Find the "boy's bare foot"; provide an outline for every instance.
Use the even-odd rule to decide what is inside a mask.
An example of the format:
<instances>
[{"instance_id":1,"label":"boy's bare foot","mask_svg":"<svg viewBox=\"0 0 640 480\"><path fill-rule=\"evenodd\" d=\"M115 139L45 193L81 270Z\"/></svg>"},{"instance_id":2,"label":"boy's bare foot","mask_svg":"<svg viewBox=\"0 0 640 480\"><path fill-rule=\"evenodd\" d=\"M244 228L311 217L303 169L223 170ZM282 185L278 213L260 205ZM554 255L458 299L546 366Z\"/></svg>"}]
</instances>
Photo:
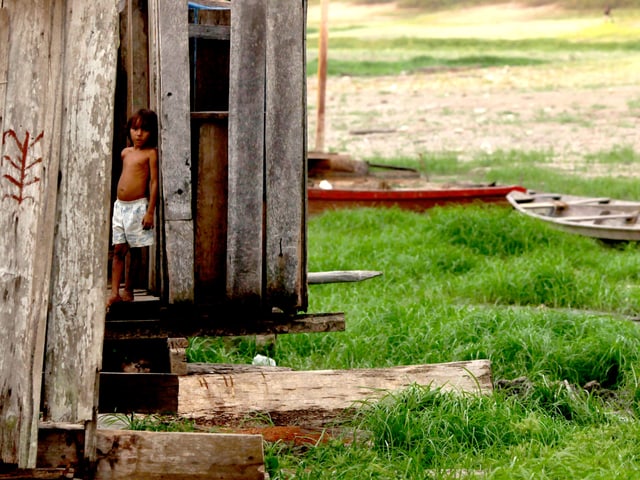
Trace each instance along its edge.
<instances>
[{"instance_id":1,"label":"boy's bare foot","mask_svg":"<svg viewBox=\"0 0 640 480\"><path fill-rule=\"evenodd\" d=\"M119 296L121 295L113 295L107 300L106 307L108 308L114 304L123 301L122 297Z\"/></svg>"},{"instance_id":2,"label":"boy's bare foot","mask_svg":"<svg viewBox=\"0 0 640 480\"><path fill-rule=\"evenodd\" d=\"M134 300L134 296L133 292L124 291L121 299L122 299L123 302L133 302Z\"/></svg>"}]
</instances>

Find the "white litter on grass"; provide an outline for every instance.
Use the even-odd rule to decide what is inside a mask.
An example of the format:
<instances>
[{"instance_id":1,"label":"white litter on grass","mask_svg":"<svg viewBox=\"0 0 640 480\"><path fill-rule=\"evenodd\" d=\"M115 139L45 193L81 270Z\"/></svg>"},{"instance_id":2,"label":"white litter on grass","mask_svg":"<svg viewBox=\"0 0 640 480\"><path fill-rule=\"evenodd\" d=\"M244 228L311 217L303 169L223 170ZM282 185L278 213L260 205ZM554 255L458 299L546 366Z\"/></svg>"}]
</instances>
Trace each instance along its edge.
<instances>
[{"instance_id":1,"label":"white litter on grass","mask_svg":"<svg viewBox=\"0 0 640 480\"><path fill-rule=\"evenodd\" d=\"M273 359L269 357L263 355L257 354L253 359L252 363L253 365L272 366L276 366L276 361Z\"/></svg>"}]
</instances>

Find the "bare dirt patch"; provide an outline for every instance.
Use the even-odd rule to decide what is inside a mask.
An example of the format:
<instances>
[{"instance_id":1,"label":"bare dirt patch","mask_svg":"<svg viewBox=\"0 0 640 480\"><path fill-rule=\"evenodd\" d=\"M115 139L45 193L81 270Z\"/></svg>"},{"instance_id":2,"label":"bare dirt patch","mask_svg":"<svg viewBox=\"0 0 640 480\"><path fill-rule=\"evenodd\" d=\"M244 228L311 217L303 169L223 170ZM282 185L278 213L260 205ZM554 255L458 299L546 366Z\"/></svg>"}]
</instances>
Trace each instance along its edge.
<instances>
[{"instance_id":1,"label":"bare dirt patch","mask_svg":"<svg viewBox=\"0 0 640 480\"><path fill-rule=\"evenodd\" d=\"M566 84L550 89L526 88L527 72L512 73L508 68L487 70L440 74L421 73L394 77L370 78L329 78L327 90L325 137L325 150L347 153L356 158L418 157L431 152L458 152L461 159L469 159L481 153L492 153L498 150L542 151L551 153L556 161L567 169L583 162L588 154L628 147L640 152L640 84L632 85L617 81L610 86L591 87ZM308 87L309 109L309 148L315 146L317 80L310 78ZM603 73L599 72L598 79L602 80Z\"/></svg>"},{"instance_id":2,"label":"bare dirt patch","mask_svg":"<svg viewBox=\"0 0 640 480\"><path fill-rule=\"evenodd\" d=\"M560 169L585 171L588 155L628 148L640 153L640 56L613 53L602 57L602 61L568 54L566 61L545 66L413 72L403 75L376 78L330 77L327 82L324 150L345 153L359 159L404 157L417 158L430 153L457 152L462 160L497 151L548 152ZM442 28L442 36L457 36L459 27L475 38L507 38L511 35L527 38L554 35L566 36L589 25L602 24L605 20L599 16L572 18L558 15L555 7L529 8L516 2L459 11L428 14L428 21L406 26L408 36L420 31L427 36L435 36L432 27ZM330 25L360 25L353 30L354 35L396 35L390 31L404 21L393 3L376 7L355 6L333 1L330 8ZM311 76L308 81L309 127L309 149L316 147L317 78ZM636 175L634 165L620 166L619 174ZM311 22L317 21L317 7L308 11ZM349 35L348 28L339 30L339 36ZM331 34L328 57L331 63ZM364 28L370 21L374 28Z\"/></svg>"}]
</instances>

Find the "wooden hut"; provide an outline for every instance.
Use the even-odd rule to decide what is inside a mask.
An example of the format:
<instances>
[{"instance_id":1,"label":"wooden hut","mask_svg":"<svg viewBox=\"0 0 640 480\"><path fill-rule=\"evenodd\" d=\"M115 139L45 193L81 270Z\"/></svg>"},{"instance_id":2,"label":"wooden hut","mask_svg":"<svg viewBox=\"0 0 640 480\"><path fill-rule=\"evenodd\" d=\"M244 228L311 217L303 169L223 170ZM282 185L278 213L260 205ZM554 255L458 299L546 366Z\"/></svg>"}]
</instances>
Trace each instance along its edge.
<instances>
[{"instance_id":1,"label":"wooden hut","mask_svg":"<svg viewBox=\"0 0 640 480\"><path fill-rule=\"evenodd\" d=\"M96 418L104 339L167 338L195 335L331 330L344 328L341 315L307 315L306 224L305 0L202 0L190 9L186 1L164 0L52 0L5 0L0 3L0 237L0 327L0 474L14 468L33 470L52 444L42 438L58 438L57 445L78 445L69 438L80 435L83 444L74 451L89 472L104 436L96 435ZM123 118L138 108L148 106L159 113L161 196L157 247L149 254L151 308L158 315L140 326L135 309L120 311L120 321L105 322L112 170L122 143ZM126 440L143 445L146 439ZM124 444L121 438L107 445Z\"/></svg>"},{"instance_id":2,"label":"wooden hut","mask_svg":"<svg viewBox=\"0 0 640 480\"><path fill-rule=\"evenodd\" d=\"M159 2L160 9L151 2L128 2L122 46L121 78L127 85L117 99L121 111L128 115L141 106L155 109L160 116L161 198L161 226L151 286L165 304L215 305L226 310L269 313L275 308L291 313L307 310L305 233L306 173L305 21L304 2L292 1L269 2L246 0L232 4L227 1L207 1L199 3Z\"/></svg>"}]
</instances>

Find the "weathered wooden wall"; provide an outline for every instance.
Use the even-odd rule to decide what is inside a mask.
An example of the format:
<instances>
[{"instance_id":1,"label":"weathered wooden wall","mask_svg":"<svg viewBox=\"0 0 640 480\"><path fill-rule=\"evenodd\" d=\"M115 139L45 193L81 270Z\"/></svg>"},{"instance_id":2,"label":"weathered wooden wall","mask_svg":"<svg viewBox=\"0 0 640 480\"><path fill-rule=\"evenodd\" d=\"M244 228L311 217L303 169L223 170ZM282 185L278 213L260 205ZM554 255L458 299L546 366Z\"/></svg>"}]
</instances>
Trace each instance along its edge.
<instances>
[{"instance_id":1,"label":"weathered wooden wall","mask_svg":"<svg viewBox=\"0 0 640 480\"><path fill-rule=\"evenodd\" d=\"M265 1L261 0L245 0L234 5L231 17L231 43L229 109L229 167L227 257L227 299L238 307L249 309L278 307L286 311L305 310L307 303L306 278L306 160L306 112L304 47L306 2L294 0Z\"/></svg>"},{"instance_id":2,"label":"weathered wooden wall","mask_svg":"<svg viewBox=\"0 0 640 480\"><path fill-rule=\"evenodd\" d=\"M117 43L117 14L115 1L103 0L87 3L81 0L32 1L4 0L0 11L0 76L0 129L2 136L0 160L0 329L0 461L26 468L35 466L40 398L42 392L45 418L84 424L91 421L95 411L97 374L100 364L106 269L106 243L108 236L108 201ZM44 359L46 363L44 392L41 387Z\"/></svg>"},{"instance_id":3,"label":"weathered wooden wall","mask_svg":"<svg viewBox=\"0 0 640 480\"><path fill-rule=\"evenodd\" d=\"M155 256L152 251L151 290L160 296L163 304L203 307L227 313L219 320L228 322L235 312L262 315L277 308L291 315L307 309L306 206L306 105L305 46L306 0L239 0L235 2L207 0L197 7L165 0L129 0L122 20L121 75L126 81L127 111L136 97L138 104L146 98L136 79L145 84L144 56L135 52L148 52L148 76L149 104L160 116L160 179L162 201L158 210L158 239Z\"/></svg>"}]
</instances>

